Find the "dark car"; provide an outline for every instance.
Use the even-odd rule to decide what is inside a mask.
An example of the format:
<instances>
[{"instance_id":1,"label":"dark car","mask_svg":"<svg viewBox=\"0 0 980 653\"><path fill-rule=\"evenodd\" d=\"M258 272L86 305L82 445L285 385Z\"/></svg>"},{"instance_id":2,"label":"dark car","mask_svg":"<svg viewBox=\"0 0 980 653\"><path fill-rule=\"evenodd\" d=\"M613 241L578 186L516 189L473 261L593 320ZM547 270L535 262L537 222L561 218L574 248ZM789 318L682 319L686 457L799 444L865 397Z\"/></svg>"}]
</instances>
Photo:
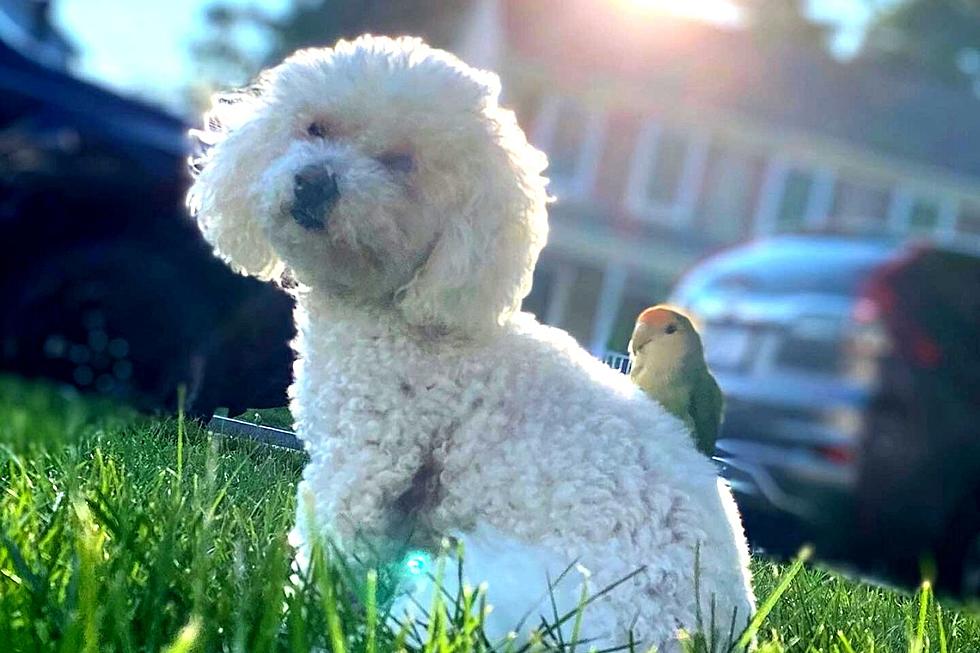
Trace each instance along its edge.
<instances>
[{"instance_id":1,"label":"dark car","mask_svg":"<svg viewBox=\"0 0 980 653\"><path fill-rule=\"evenodd\" d=\"M173 409L180 384L187 388L187 408L204 415L219 405L234 409L283 405L292 363L288 343L293 334L290 298L272 286L234 274L212 254L183 206L188 183L186 125L166 113L81 82L62 71L42 66L0 43L0 241L5 244L0 263L0 370L64 381L81 388L118 397L145 408Z\"/></svg>"},{"instance_id":2,"label":"dark car","mask_svg":"<svg viewBox=\"0 0 980 653\"><path fill-rule=\"evenodd\" d=\"M748 518L750 537L765 546L786 533L760 527L752 533L752 521L800 525L802 538L815 541L818 554L900 581L916 583L927 573L942 589L959 594L978 594L980 586L980 257L932 246L832 236L788 236L755 242L723 252L694 267L683 279L670 299L700 318L707 358L726 396L725 418L716 453ZM765 516L793 518L766 522Z\"/></svg>"}]
</instances>

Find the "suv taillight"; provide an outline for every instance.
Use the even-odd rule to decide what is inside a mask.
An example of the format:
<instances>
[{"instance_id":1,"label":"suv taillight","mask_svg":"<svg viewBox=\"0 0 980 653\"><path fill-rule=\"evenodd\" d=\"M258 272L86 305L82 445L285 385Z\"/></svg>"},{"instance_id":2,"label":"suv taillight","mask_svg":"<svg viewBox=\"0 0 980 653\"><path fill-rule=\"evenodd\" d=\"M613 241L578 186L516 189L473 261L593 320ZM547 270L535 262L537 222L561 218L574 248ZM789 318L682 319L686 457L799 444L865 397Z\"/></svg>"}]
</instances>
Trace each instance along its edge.
<instances>
[{"instance_id":1,"label":"suv taillight","mask_svg":"<svg viewBox=\"0 0 980 653\"><path fill-rule=\"evenodd\" d=\"M914 311L906 308L894 288L898 277L921 253L922 249L913 249L907 255L893 261L875 272L865 285L854 307L852 316L855 330L850 339L849 347L856 358L869 357L880 359L893 354L900 356L917 367L934 368L941 362L942 352L939 346L917 319Z\"/></svg>"},{"instance_id":2,"label":"suv taillight","mask_svg":"<svg viewBox=\"0 0 980 653\"><path fill-rule=\"evenodd\" d=\"M893 344L883 317L881 305L874 299L867 297L861 297L855 305L852 314L852 332L849 338L849 354L868 357L880 357L888 355L892 350Z\"/></svg>"},{"instance_id":3,"label":"suv taillight","mask_svg":"<svg viewBox=\"0 0 980 653\"><path fill-rule=\"evenodd\" d=\"M842 444L818 446L815 449L818 454L828 462L839 465L847 465L856 461L856 452L853 446Z\"/></svg>"},{"instance_id":4,"label":"suv taillight","mask_svg":"<svg viewBox=\"0 0 980 653\"><path fill-rule=\"evenodd\" d=\"M844 374L851 380L863 386L877 385L880 380L882 362L893 351L893 342L888 332L887 326L882 318L882 307L876 300L868 296L861 296L854 305L851 322L846 331L843 343L843 360Z\"/></svg>"}]
</instances>

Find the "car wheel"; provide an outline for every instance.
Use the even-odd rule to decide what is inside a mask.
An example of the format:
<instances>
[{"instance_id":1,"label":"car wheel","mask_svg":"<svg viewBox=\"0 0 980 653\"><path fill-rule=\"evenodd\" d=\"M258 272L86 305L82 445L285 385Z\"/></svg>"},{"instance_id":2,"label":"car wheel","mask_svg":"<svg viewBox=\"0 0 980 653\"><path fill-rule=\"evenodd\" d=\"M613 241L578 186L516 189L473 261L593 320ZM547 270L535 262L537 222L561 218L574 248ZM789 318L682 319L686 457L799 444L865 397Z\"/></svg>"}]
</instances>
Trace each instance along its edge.
<instances>
[{"instance_id":1,"label":"car wheel","mask_svg":"<svg viewBox=\"0 0 980 653\"><path fill-rule=\"evenodd\" d=\"M206 305L178 264L142 242L120 241L86 246L47 257L2 290L8 309L0 322L3 367L19 373L69 383L81 389L124 400L142 408L171 409L176 405L177 386L187 384L192 395L199 376L191 353L200 331L201 318L196 307Z\"/></svg>"},{"instance_id":2,"label":"car wheel","mask_svg":"<svg viewBox=\"0 0 980 653\"><path fill-rule=\"evenodd\" d=\"M962 566L961 592L964 596L971 597L980 597L980 530L974 534L971 542L967 546Z\"/></svg>"},{"instance_id":3,"label":"car wheel","mask_svg":"<svg viewBox=\"0 0 980 653\"><path fill-rule=\"evenodd\" d=\"M937 551L937 562L939 566L938 589L963 598L972 597L980 597L980 495L967 499L948 521L945 539Z\"/></svg>"}]
</instances>

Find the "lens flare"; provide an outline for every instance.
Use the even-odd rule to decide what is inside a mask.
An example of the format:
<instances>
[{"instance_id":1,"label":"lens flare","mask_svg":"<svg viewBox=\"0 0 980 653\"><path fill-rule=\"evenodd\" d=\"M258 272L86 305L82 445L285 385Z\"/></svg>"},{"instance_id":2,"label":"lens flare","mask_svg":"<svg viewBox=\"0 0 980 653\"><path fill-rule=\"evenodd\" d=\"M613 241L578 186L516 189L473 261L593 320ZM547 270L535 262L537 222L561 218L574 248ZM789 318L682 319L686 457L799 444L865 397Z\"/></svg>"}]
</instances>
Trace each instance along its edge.
<instances>
[{"instance_id":1,"label":"lens flare","mask_svg":"<svg viewBox=\"0 0 980 653\"><path fill-rule=\"evenodd\" d=\"M733 0L615 0L616 4L630 11L643 14L666 14L686 18L694 19L716 24L733 26L741 23L743 17L741 9Z\"/></svg>"},{"instance_id":2,"label":"lens flare","mask_svg":"<svg viewBox=\"0 0 980 653\"><path fill-rule=\"evenodd\" d=\"M431 563L431 557L426 553L422 551L414 551L407 554L403 563L406 571L409 575L418 576L427 573Z\"/></svg>"}]
</instances>

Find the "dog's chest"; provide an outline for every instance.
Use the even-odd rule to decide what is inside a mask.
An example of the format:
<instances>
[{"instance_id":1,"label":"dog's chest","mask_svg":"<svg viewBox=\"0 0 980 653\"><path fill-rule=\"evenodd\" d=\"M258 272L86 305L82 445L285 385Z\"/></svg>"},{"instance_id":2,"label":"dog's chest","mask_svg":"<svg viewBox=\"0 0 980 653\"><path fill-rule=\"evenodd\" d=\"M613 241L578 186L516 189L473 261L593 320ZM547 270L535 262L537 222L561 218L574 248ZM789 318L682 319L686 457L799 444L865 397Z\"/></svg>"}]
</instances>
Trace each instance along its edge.
<instances>
[{"instance_id":1,"label":"dog's chest","mask_svg":"<svg viewBox=\"0 0 980 653\"><path fill-rule=\"evenodd\" d=\"M301 437L312 443L330 439L336 442L380 444L385 448L405 446L424 441L427 449L448 449L462 432L493 427L494 432L503 434L516 417L501 404L512 383L505 369L493 364L494 356L491 351L476 349L461 352L457 348L420 345L408 339L358 335L349 330L334 328L322 333L300 332L293 407Z\"/></svg>"}]
</instances>

